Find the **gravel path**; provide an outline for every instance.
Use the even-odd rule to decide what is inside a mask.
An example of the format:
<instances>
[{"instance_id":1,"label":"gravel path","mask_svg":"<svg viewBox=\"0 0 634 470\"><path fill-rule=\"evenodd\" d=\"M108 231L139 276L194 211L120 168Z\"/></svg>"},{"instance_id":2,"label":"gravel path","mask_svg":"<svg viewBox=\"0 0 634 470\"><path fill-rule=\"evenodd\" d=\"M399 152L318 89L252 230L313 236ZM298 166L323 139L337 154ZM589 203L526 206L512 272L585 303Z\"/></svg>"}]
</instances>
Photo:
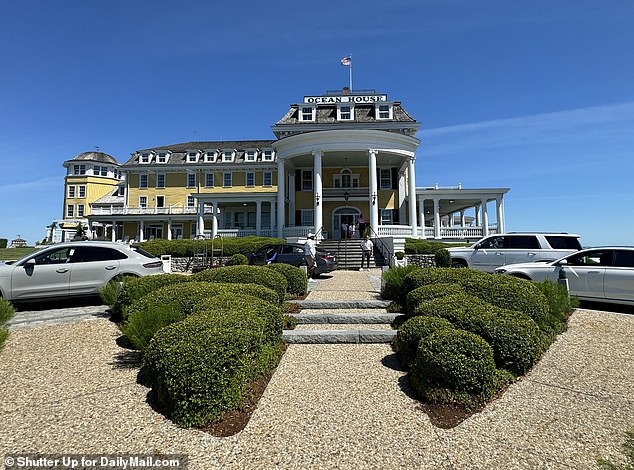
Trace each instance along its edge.
<instances>
[{"instance_id":1,"label":"gravel path","mask_svg":"<svg viewBox=\"0 0 634 470\"><path fill-rule=\"evenodd\" d=\"M136 383L139 356L115 344L119 333L115 325L104 319L62 325L20 329L12 333L0 356L0 455L21 452L60 453L153 452L189 454L191 469L403 469L596 468L596 457L618 458L624 429L634 426L634 317L579 309L571 318L569 331L561 336L531 373L481 412L450 431L435 428L408 393L403 375L389 345L290 345L246 429L234 437L217 438L198 431L179 429L146 404L148 389ZM339 272L318 282L310 296L333 295L337 291L361 300L373 296L371 272Z\"/></svg>"}]
</instances>

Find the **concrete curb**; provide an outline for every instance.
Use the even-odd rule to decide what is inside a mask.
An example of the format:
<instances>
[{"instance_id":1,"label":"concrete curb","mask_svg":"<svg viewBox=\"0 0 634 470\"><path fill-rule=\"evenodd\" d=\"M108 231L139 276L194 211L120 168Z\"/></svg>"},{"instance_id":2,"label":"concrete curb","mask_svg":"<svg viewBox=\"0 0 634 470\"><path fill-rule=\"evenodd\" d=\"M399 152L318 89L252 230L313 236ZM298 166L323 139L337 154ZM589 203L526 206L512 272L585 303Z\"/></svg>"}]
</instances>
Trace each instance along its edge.
<instances>
[{"instance_id":1,"label":"concrete curb","mask_svg":"<svg viewBox=\"0 0 634 470\"><path fill-rule=\"evenodd\" d=\"M324 309L385 309L392 302L383 300L291 300L290 302L298 304L302 309L317 309L315 310Z\"/></svg>"},{"instance_id":2,"label":"concrete curb","mask_svg":"<svg viewBox=\"0 0 634 470\"><path fill-rule=\"evenodd\" d=\"M353 344L370 343L374 344L379 343L390 343L396 335L396 330L364 330L359 329L355 330L283 330L282 340L290 344L332 344L351 343Z\"/></svg>"}]
</instances>

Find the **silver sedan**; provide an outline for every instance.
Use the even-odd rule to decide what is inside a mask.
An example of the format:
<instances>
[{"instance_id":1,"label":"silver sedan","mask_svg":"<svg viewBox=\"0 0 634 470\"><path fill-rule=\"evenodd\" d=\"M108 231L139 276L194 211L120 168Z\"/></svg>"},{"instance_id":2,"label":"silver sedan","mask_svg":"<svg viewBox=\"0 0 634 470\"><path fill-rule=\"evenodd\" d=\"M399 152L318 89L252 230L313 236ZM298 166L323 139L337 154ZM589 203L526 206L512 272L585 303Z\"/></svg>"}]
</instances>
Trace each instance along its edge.
<instances>
[{"instance_id":1,"label":"silver sedan","mask_svg":"<svg viewBox=\"0 0 634 470\"><path fill-rule=\"evenodd\" d=\"M599 248L585 249L552 262L511 264L497 268L494 273L514 276L540 282L546 280L556 282L560 279L567 278L570 294L576 296L581 300L634 305L634 247L601 247Z\"/></svg>"}]
</instances>

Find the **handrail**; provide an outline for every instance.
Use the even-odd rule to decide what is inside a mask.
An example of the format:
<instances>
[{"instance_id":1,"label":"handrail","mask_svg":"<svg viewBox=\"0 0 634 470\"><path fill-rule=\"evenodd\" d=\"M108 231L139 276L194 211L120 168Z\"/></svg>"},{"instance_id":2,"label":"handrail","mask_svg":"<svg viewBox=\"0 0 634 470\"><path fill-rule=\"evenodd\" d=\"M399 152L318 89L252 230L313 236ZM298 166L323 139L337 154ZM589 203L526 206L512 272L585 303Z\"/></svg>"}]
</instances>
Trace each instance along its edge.
<instances>
[{"instance_id":1,"label":"handrail","mask_svg":"<svg viewBox=\"0 0 634 470\"><path fill-rule=\"evenodd\" d=\"M385 252L387 252L388 256L388 266L393 255L392 253L389 249L383 242L379 237L379 236L372 228L368 223L367 227L370 231L370 235L374 234L375 238L382 247L382 253L385 258Z\"/></svg>"}]
</instances>

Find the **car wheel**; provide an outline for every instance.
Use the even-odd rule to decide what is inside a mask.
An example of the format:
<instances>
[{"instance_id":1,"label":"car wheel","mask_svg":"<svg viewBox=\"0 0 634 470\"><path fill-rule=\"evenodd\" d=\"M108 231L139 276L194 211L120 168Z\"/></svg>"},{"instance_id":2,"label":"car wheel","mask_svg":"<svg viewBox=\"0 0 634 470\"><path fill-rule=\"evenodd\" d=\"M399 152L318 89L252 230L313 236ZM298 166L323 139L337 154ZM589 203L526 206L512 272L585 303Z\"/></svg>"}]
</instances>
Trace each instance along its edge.
<instances>
[{"instance_id":1,"label":"car wheel","mask_svg":"<svg viewBox=\"0 0 634 470\"><path fill-rule=\"evenodd\" d=\"M456 259L451 261L451 266L454 268L466 268L468 267L467 263L463 260Z\"/></svg>"}]
</instances>

